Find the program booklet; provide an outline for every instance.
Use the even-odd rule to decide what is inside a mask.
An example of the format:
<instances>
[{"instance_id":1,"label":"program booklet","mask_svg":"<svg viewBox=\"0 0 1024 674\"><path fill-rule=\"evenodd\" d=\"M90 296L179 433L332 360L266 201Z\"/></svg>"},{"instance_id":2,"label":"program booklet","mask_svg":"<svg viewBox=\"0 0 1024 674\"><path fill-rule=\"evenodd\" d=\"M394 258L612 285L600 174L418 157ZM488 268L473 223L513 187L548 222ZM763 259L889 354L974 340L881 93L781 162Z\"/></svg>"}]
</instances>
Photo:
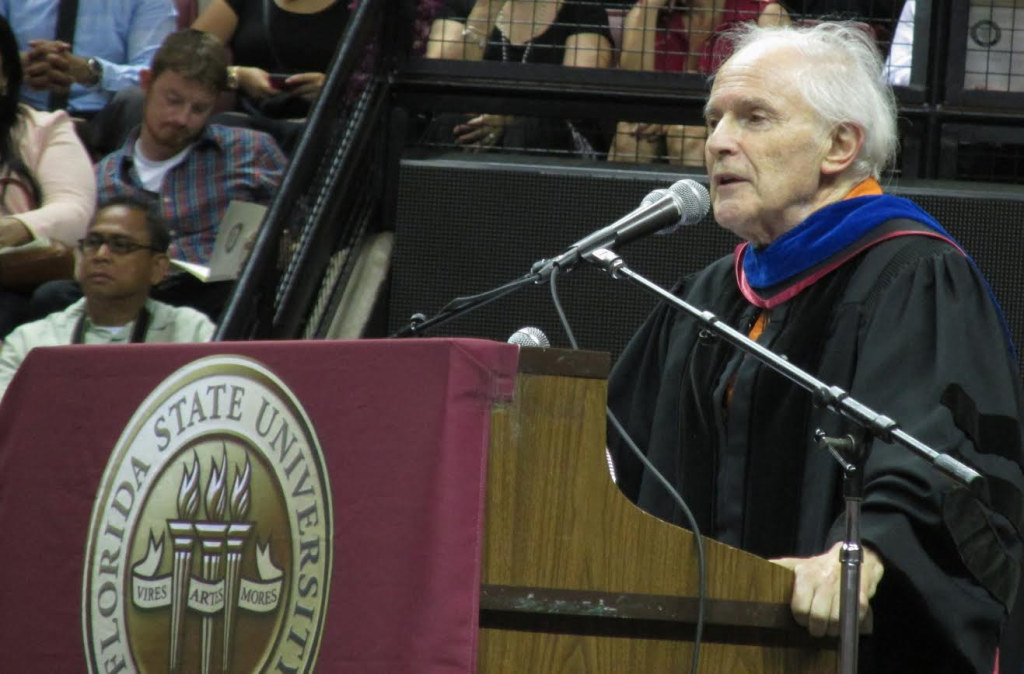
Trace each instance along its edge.
<instances>
[{"instance_id":1,"label":"program booklet","mask_svg":"<svg viewBox=\"0 0 1024 674\"><path fill-rule=\"evenodd\" d=\"M188 272L205 282L212 282L236 279L250 251L247 243L259 229L267 208L258 204L241 201L231 201L220 224L218 233L208 266L175 259L170 260L173 266Z\"/></svg>"}]
</instances>

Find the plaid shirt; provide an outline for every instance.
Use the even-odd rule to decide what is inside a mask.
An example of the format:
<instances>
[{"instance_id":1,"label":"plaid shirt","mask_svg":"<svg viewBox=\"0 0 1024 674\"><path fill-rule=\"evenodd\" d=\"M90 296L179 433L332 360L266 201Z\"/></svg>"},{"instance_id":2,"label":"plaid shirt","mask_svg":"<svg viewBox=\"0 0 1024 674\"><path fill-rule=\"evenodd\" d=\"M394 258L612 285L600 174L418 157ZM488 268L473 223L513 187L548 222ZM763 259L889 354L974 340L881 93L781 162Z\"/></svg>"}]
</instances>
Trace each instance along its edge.
<instances>
[{"instance_id":1,"label":"plaid shirt","mask_svg":"<svg viewBox=\"0 0 1024 674\"><path fill-rule=\"evenodd\" d=\"M101 203L111 197L129 194L158 203L173 233L170 257L206 265L209 260L223 215L232 199L269 205L282 179L288 161L269 135L248 129L208 125L193 145L185 160L167 172L159 193L150 192L143 187L134 168L133 149L138 136L137 130L131 134L122 147L104 158L97 167L98 196Z\"/></svg>"}]
</instances>

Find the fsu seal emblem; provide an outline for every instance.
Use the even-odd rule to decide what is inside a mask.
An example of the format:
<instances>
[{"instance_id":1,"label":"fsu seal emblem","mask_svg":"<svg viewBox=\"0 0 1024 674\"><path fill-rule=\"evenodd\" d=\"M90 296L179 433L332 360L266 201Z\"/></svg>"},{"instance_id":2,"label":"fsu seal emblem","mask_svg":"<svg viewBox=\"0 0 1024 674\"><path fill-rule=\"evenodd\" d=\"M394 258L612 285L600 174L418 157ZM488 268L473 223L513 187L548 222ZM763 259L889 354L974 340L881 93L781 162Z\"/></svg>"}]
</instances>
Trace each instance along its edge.
<instances>
[{"instance_id":1,"label":"fsu seal emblem","mask_svg":"<svg viewBox=\"0 0 1024 674\"><path fill-rule=\"evenodd\" d=\"M321 449L310 422L298 401L277 377L253 360L234 356L216 356L192 362L169 377L137 409L110 456L93 510L85 561L83 592L83 631L90 672L312 672L319 648L330 583L333 523L331 493Z\"/></svg>"}]
</instances>

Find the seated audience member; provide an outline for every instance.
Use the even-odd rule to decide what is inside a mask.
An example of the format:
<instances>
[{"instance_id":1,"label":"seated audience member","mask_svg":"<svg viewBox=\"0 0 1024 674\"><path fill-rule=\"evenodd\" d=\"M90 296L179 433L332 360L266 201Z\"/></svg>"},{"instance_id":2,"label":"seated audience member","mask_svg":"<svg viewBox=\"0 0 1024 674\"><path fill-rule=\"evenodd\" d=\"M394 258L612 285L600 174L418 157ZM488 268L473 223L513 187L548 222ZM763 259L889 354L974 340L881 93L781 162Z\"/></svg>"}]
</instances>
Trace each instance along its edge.
<instances>
[{"instance_id":1,"label":"seated audience member","mask_svg":"<svg viewBox=\"0 0 1024 674\"><path fill-rule=\"evenodd\" d=\"M300 121L286 121L305 118L322 88L334 54L349 17L348 0L294 0L280 4L265 0L212 0L192 25L195 29L209 32L231 49L234 65L229 70L229 84L239 93L238 110L250 115L252 127L270 132L289 153L293 151L304 126Z\"/></svg>"},{"instance_id":2,"label":"seated audience member","mask_svg":"<svg viewBox=\"0 0 1024 674\"><path fill-rule=\"evenodd\" d=\"M170 242L170 234L162 217L148 202L121 196L105 202L98 210L94 221L78 245L81 254L77 268L77 275L85 296L66 309L15 329L0 346L0 396L4 393L14 374L29 352L36 347L76 344L120 344L134 342L206 342L213 336L214 324L203 314L188 307L173 307L149 298L150 290L166 273L169 263L167 252Z\"/></svg>"},{"instance_id":3,"label":"seated audience member","mask_svg":"<svg viewBox=\"0 0 1024 674\"><path fill-rule=\"evenodd\" d=\"M580 0L446 0L433 22L426 52L426 58L564 65L571 67L609 67L612 62L612 43L606 11L596 3ZM591 156L607 148L595 124L551 118L537 118L495 114L465 115L443 115L436 118L429 140L438 143L451 143L473 150L499 148L523 151L544 150Z\"/></svg>"},{"instance_id":4,"label":"seated audience member","mask_svg":"<svg viewBox=\"0 0 1024 674\"><path fill-rule=\"evenodd\" d=\"M728 45L717 38L723 32L743 22L756 20L760 26L788 24L788 15L779 3L760 0L698 0L688 3L677 0L639 0L624 19L619 67L624 70L637 71L680 72L709 74L719 62L728 56ZM703 126L622 122L618 125L608 160L626 162L656 161L663 158L676 165L703 167L703 149L705 134Z\"/></svg>"},{"instance_id":5,"label":"seated audience member","mask_svg":"<svg viewBox=\"0 0 1024 674\"><path fill-rule=\"evenodd\" d=\"M28 89L22 92L22 101L39 110L66 108L73 117L88 121L78 128L94 156L101 157L119 146L128 132L139 123L141 116L141 94L138 89L140 71L147 67L163 39L176 28L176 12L173 0L79 0L72 40L64 41L58 35L58 9L61 0L0 0L0 12L10 23L21 47Z\"/></svg>"},{"instance_id":6,"label":"seated audience member","mask_svg":"<svg viewBox=\"0 0 1024 674\"><path fill-rule=\"evenodd\" d=\"M227 80L226 52L214 36L190 28L170 35L154 57L152 70L144 70L140 78L145 95L143 123L118 150L104 158L96 169L100 200L128 194L158 204L173 233L171 256L202 265L208 264L222 218L232 199L269 205L278 187L286 166L286 158L269 135L254 130L207 124L217 99ZM193 306L217 321L234 282L230 281L205 283L184 271L171 273L153 289L153 297L171 304ZM70 282L52 282L41 287L33 297L33 315L38 316L62 308L81 295L81 291Z\"/></svg>"},{"instance_id":7,"label":"seated audience member","mask_svg":"<svg viewBox=\"0 0 1024 674\"><path fill-rule=\"evenodd\" d=\"M36 239L51 239L72 246L84 233L95 208L96 186L92 166L67 114L63 112L38 112L19 102L23 74L16 40L7 22L0 17L0 159L0 250L28 243ZM28 298L24 292L8 288L0 288L0 338L26 318Z\"/></svg>"}]
</instances>

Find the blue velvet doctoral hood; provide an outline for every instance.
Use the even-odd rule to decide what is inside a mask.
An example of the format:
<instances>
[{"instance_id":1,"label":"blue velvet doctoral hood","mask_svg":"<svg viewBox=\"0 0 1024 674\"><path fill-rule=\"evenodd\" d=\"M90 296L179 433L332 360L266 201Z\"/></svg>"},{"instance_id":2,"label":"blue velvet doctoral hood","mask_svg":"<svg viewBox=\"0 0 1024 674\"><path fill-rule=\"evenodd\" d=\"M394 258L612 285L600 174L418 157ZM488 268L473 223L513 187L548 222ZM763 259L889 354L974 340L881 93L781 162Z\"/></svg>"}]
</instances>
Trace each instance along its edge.
<instances>
[{"instance_id":1,"label":"blue velvet doctoral hood","mask_svg":"<svg viewBox=\"0 0 1024 674\"><path fill-rule=\"evenodd\" d=\"M819 264L858 241L883 222L896 219L909 219L923 224L961 248L950 235L926 212L914 203L904 198L887 195L869 195L842 200L818 210L798 225L785 233L766 247L758 248L748 244L745 248L743 260L743 271L750 286L756 288L767 288L783 282Z\"/></svg>"},{"instance_id":2,"label":"blue velvet doctoral hood","mask_svg":"<svg viewBox=\"0 0 1024 674\"><path fill-rule=\"evenodd\" d=\"M841 200L820 209L767 246L759 248L747 243L737 247L736 255L741 263L737 268L737 281L748 299L762 306L771 306L771 302L761 304L753 291L778 286L822 264L823 269L802 279L787 292L779 293L777 300L784 301L815 281L829 270L844 263L863 248L854 244L864 241L873 230L886 222L903 219L919 223L959 249L978 273L1003 325L1011 354L1016 361L1017 355L1009 325L989 283L975 263L959 244L932 216L908 199L883 194L862 196ZM924 232L906 231L908 235ZM840 255L848 249L849 256ZM832 258L839 258L825 265Z\"/></svg>"}]
</instances>

